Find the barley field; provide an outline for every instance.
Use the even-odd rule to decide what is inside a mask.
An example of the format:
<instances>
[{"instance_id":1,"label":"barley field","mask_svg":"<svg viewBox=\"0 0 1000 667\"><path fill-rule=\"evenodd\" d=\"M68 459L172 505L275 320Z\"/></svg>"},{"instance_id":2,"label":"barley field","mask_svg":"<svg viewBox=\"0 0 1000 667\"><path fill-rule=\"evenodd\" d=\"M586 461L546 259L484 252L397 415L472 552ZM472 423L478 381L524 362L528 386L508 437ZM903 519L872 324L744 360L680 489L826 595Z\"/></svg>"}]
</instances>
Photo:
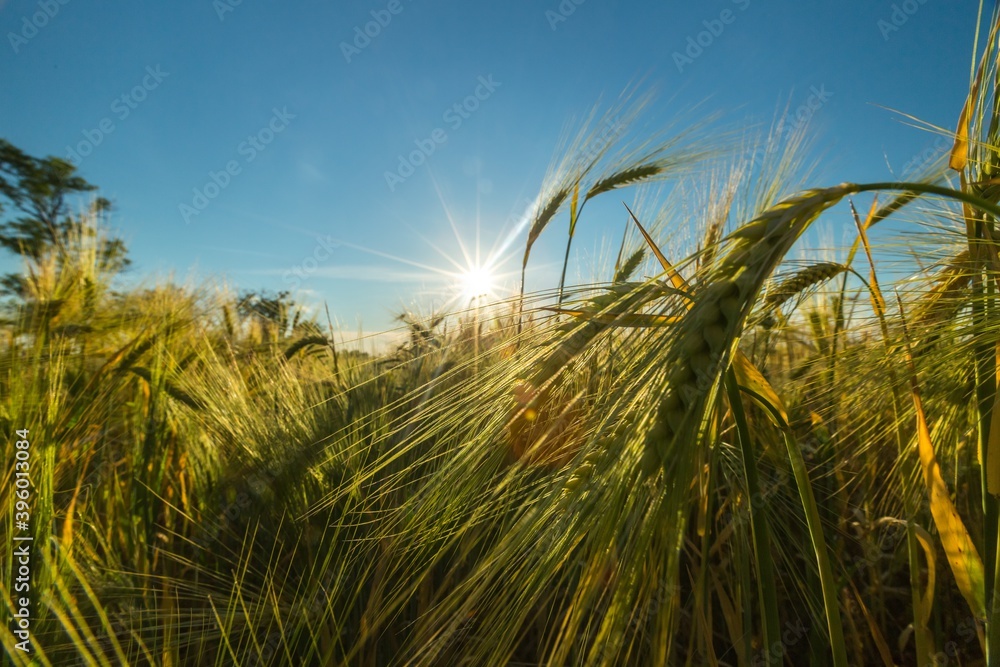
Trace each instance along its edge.
<instances>
[{"instance_id":1,"label":"barley field","mask_svg":"<svg viewBox=\"0 0 1000 667\"><path fill-rule=\"evenodd\" d=\"M938 132L948 149L901 181L816 183L803 156L807 130L720 133L703 123L642 137L601 133L605 117L637 121L652 102L645 98L593 115L566 144L539 188L519 263L523 277L537 239L568 232L565 258L590 200L621 200L628 222L605 276L575 285L563 265L560 283L433 313L400 316L401 345L382 351L346 343L320 315L302 309L287 297L162 281L122 291L111 283L118 270L98 200L29 254L0 330L1 507L2 647L13 665L355 665L359 666L628 665L1000 665L1000 504L1000 151L1000 21L994 18L954 127ZM803 244L814 224L833 216L847 226L854 242L821 253ZM661 199L643 194L671 184ZM32 652L18 650L30 630Z\"/></svg>"}]
</instances>

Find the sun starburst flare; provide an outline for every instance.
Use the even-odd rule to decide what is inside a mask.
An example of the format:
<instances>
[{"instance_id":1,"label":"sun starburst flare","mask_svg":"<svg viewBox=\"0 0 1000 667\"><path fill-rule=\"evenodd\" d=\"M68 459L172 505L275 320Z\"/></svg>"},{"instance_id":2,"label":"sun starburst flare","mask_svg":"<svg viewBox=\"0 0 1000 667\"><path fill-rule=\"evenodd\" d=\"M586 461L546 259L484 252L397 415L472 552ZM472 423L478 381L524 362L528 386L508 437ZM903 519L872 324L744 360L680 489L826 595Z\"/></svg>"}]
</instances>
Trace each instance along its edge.
<instances>
[{"instance_id":1,"label":"sun starburst flare","mask_svg":"<svg viewBox=\"0 0 1000 667\"><path fill-rule=\"evenodd\" d=\"M485 266L475 266L460 274L457 285L463 300L472 300L482 298L492 299L496 297L496 278L490 268Z\"/></svg>"}]
</instances>

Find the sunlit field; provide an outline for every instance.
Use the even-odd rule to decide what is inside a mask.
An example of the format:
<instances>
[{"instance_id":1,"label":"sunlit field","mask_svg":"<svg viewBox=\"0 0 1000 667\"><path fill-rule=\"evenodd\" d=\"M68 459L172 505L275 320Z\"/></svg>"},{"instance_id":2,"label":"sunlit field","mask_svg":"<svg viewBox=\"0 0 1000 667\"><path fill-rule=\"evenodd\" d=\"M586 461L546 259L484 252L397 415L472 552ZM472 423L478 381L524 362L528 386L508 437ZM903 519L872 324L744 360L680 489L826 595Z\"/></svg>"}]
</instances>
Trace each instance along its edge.
<instances>
[{"instance_id":1,"label":"sunlit field","mask_svg":"<svg viewBox=\"0 0 1000 667\"><path fill-rule=\"evenodd\" d=\"M35 157L0 141L3 246L18 256L19 270L3 279L7 297L0 334L2 647L13 665L170 665L518 666L1000 665L1000 392L1000 96L1000 19L986 11L966 103L950 128L918 127L946 149L895 179L877 183L817 181L806 153L808 126L735 127L714 116L659 132L639 128L656 98L638 93L601 106L575 128L556 155L517 237L513 291L497 258L473 248L447 268L449 299L440 311L402 313L387 349L334 331L328 310L304 307L294 295L158 280L122 289L125 249L109 230L107 207L68 162ZM591 200L620 204L621 234L606 239L611 255L594 281L579 285L567 268L577 231L595 211ZM527 288L524 281L541 238L567 248L552 285ZM817 250L812 226L835 218L850 242ZM63 198L82 194L88 206L73 210ZM608 140L608 118L624 128Z\"/></svg>"}]
</instances>

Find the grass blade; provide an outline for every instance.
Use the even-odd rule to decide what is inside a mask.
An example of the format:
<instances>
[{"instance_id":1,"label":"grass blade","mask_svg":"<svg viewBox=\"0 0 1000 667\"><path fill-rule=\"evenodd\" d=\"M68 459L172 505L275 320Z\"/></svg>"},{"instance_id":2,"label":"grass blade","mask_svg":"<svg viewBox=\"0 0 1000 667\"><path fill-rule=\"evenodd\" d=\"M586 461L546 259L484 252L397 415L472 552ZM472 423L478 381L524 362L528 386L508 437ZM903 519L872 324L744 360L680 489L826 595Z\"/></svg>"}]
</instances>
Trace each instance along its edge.
<instances>
[{"instance_id":1,"label":"grass blade","mask_svg":"<svg viewBox=\"0 0 1000 667\"><path fill-rule=\"evenodd\" d=\"M754 450L740 394L740 389L736 371L731 368L726 375L727 394L736 426L736 433L742 455L749 516L761 609L761 625L765 648L781 645L778 607L770 531L766 516L758 505L762 497ZM766 662L772 665L772 651L765 650Z\"/></svg>"},{"instance_id":2,"label":"grass blade","mask_svg":"<svg viewBox=\"0 0 1000 667\"><path fill-rule=\"evenodd\" d=\"M977 618L986 620L985 574L981 558L950 496L949 489L941 474L923 407L918 382L907 342L907 360L910 388L914 406L917 430L917 444L924 482L929 498L931 512L949 563L960 591Z\"/></svg>"}]
</instances>

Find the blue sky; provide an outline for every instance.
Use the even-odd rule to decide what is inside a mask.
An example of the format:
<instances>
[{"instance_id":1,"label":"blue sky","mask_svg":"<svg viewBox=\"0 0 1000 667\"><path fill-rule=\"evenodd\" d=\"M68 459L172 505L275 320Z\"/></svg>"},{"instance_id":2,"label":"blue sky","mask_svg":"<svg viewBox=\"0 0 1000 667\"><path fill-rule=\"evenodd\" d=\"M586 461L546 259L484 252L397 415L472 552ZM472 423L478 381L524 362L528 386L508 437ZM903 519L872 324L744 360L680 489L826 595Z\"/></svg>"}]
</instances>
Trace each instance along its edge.
<instances>
[{"instance_id":1,"label":"blue sky","mask_svg":"<svg viewBox=\"0 0 1000 667\"><path fill-rule=\"evenodd\" d=\"M219 277L240 288L297 289L302 300L326 303L340 323L382 330L402 308L426 308L443 283L424 267L455 270L445 256L463 262L457 232L471 252L478 232L485 253L502 233L502 227L536 195L566 123L640 80L659 92L645 119L654 127L691 116L692 107L722 113L725 124L771 123L779 106L803 104L816 89L829 97L810 119L820 165L815 184L885 179L934 143L935 137L907 126L885 106L952 128L966 94L978 2L971 0L852 0L834 3L805 3L788 0L716 0L686 3L588 0L483 2L448 0L349 0L337 3L216 0L176 3L0 0L0 135L33 155L76 156L81 173L117 205L111 222L127 240L135 266L133 276ZM574 268L619 237L624 219L619 210L594 208L585 216L575 248ZM531 261L543 281L557 279L567 224L563 219L547 231ZM399 163L422 145L429 156L404 179L386 178L386 172L409 174ZM518 267L524 234L512 242L508 271Z\"/></svg>"}]
</instances>

